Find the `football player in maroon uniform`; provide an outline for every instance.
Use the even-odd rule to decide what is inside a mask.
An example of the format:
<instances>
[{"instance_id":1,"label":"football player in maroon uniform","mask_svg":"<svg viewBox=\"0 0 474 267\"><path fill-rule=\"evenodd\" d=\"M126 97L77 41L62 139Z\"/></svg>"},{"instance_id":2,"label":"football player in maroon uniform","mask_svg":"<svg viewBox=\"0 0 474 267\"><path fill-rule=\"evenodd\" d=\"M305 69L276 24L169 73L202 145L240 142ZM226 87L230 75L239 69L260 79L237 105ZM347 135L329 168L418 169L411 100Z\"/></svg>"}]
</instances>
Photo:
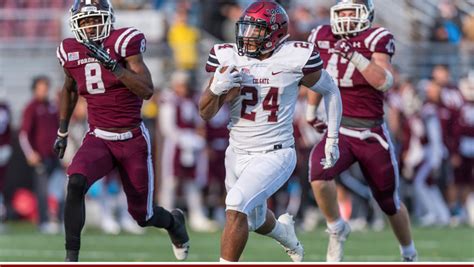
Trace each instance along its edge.
<instances>
[{"instance_id":1,"label":"football player in maroon uniform","mask_svg":"<svg viewBox=\"0 0 474 267\"><path fill-rule=\"evenodd\" d=\"M116 168L119 170L124 190L127 196L128 211L141 227L152 226L166 229L171 239L173 250L177 259L184 260L187 256L189 245L189 238L186 231L183 213L179 210L168 211L153 204L154 177L149 133L142 121L140 114L143 99L149 99L153 93L153 86L151 76L142 56L146 46L145 36L135 28L113 29L114 15L113 10L108 0L75 0L71 10L70 26L75 37L63 40L57 50L57 56L65 72L65 81L63 86L60 104L60 123L54 148L61 159L67 146L68 125L79 94L87 100L89 130L67 171L69 178L65 209L66 261L77 261L80 247L80 236L85 220L85 211L84 195L93 183Z\"/></svg>"},{"instance_id":2,"label":"football player in maroon uniform","mask_svg":"<svg viewBox=\"0 0 474 267\"><path fill-rule=\"evenodd\" d=\"M327 70L340 87L343 106L343 114L341 122L339 143L340 158L333 168L323 169L319 162L324 156L325 138L313 149L310 160L310 178L314 194L319 206L326 218L330 237L327 254L327 261L341 261L343 256L343 245L351 230L348 224L341 219L336 196L336 185L333 178L350 167L354 162L358 162L377 202L388 217L399 243L403 260L408 261L416 260L417 255L411 235L409 216L405 206L400 201L398 194L398 166L387 128L383 120L383 105L384 93L392 87L393 81L391 58L395 51L393 35L387 30L380 27L371 27L374 16L374 5L372 0L339 0L331 9L331 25L321 25L313 30L308 40L317 46ZM317 103L317 97L309 98L309 121L314 120L313 114Z\"/></svg>"}]
</instances>

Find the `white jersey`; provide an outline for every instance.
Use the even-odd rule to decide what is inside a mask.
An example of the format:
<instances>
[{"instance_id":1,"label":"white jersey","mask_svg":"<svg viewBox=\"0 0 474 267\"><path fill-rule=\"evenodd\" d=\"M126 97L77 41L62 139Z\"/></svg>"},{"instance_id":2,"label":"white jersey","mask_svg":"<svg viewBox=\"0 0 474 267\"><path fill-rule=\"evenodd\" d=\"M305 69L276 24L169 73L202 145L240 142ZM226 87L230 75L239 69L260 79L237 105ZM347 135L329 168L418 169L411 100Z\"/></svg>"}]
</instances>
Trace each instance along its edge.
<instances>
[{"instance_id":1,"label":"white jersey","mask_svg":"<svg viewBox=\"0 0 474 267\"><path fill-rule=\"evenodd\" d=\"M216 44L211 50L206 66L207 72L214 72L219 65L225 66L234 65L242 74L243 80L241 88L241 95L233 100L230 104L231 110L231 119L228 127L230 131L230 145L238 149L252 152L265 151L293 146L294 142L292 121L297 100L300 81L305 74L320 70L323 64L313 44L306 42L299 42L287 41L278 47L269 58L262 60L239 55L236 43Z\"/></svg>"}]
</instances>

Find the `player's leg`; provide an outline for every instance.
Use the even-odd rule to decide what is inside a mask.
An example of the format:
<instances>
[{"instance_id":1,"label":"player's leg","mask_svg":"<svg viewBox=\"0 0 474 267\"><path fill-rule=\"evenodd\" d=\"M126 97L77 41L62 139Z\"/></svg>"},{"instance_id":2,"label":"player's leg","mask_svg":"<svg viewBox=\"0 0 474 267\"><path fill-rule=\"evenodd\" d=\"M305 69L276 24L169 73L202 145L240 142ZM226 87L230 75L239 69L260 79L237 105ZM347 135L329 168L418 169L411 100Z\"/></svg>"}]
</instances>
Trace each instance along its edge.
<instances>
[{"instance_id":1,"label":"player's leg","mask_svg":"<svg viewBox=\"0 0 474 267\"><path fill-rule=\"evenodd\" d=\"M78 261L78 256L81 243L81 233L85 220L85 206L84 197L89 187L98 179L102 177L111 171L113 167L113 159L104 141L88 134L82 145L74 157L72 162L67 171L69 177L68 181L64 215L65 235L66 261Z\"/></svg>"},{"instance_id":2,"label":"player's leg","mask_svg":"<svg viewBox=\"0 0 474 267\"><path fill-rule=\"evenodd\" d=\"M344 250L344 243L351 230L347 222L342 219L339 213L339 208L337 198L336 184L333 178L350 167L354 163L355 159L349 148L348 137L341 135L339 141L340 158L332 168L324 170L320 162L325 156L324 149L326 137L317 145L313 149L310 155L310 178L313 191L318 206L325 217L328 229L329 237L329 241L326 258L327 261L342 261Z\"/></svg>"},{"instance_id":3,"label":"player's leg","mask_svg":"<svg viewBox=\"0 0 474 267\"><path fill-rule=\"evenodd\" d=\"M388 217L394 233L400 245L401 254L404 261L416 261L417 254L412 237L409 217L408 212L404 204L399 200L398 189L399 181L398 164L395 156L394 147L384 124L378 131L376 130L372 131L381 135L389 144L388 150L384 149L379 143L375 142L370 143L366 142L361 143L356 149L356 153L362 170L372 191L374 197L383 211Z\"/></svg>"},{"instance_id":4,"label":"player's leg","mask_svg":"<svg viewBox=\"0 0 474 267\"><path fill-rule=\"evenodd\" d=\"M255 215L251 215L250 217L258 217L260 212L266 213L265 223L254 231L259 234L268 236L274 239L283 246L286 252L294 262L302 262L304 255L304 249L302 245L299 241L296 235L294 225L294 221L293 216L287 213L281 215L277 220L273 212L267 208L266 203L264 205L260 205L254 209Z\"/></svg>"},{"instance_id":5,"label":"player's leg","mask_svg":"<svg viewBox=\"0 0 474 267\"><path fill-rule=\"evenodd\" d=\"M236 153L231 147L226 151L226 184L228 191L226 199L226 219L227 219L222 238L221 251L221 260L230 261L237 261L240 257L248 237L248 230L254 231L258 228L260 233L269 232L273 230L272 224L276 223L274 216L270 216L270 221L266 222L267 215L266 200L273 194L287 181L295 166L296 162L296 155L294 149L283 149L264 154L250 155Z\"/></svg>"},{"instance_id":6,"label":"player's leg","mask_svg":"<svg viewBox=\"0 0 474 267\"><path fill-rule=\"evenodd\" d=\"M132 217L137 221L138 225L145 227L150 226L167 229L172 242L173 252L178 260L183 260L187 258L189 247L189 238L185 226L185 220L184 215L181 210L176 209L170 212L159 206L155 206L153 202L154 180L154 170L152 161L151 144L148 131L143 124L140 127L140 131L134 132L134 137L117 146L112 143L110 146L114 154L121 154L118 168L122 182L123 188L127 198L128 210Z\"/></svg>"}]
</instances>

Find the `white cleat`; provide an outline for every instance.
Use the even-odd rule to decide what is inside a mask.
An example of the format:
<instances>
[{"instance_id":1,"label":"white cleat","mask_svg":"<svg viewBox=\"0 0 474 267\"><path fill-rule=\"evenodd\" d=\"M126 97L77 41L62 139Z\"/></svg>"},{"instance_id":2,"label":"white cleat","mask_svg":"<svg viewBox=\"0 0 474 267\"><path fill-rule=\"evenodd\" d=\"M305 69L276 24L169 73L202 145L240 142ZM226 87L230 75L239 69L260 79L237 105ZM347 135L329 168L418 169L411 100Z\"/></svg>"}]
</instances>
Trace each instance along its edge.
<instances>
[{"instance_id":1,"label":"white cleat","mask_svg":"<svg viewBox=\"0 0 474 267\"><path fill-rule=\"evenodd\" d=\"M327 262L338 262L342 261L344 254L344 243L351 232L351 228L347 222L344 222L344 228L339 232L331 232L329 229L325 231L329 234L329 241L326 258Z\"/></svg>"},{"instance_id":2,"label":"white cleat","mask_svg":"<svg viewBox=\"0 0 474 267\"><path fill-rule=\"evenodd\" d=\"M279 242L293 262L299 262L303 261L304 255L304 249L297 237L295 231L293 216L287 213L285 213L278 218L278 222L282 224L285 229L286 235L283 242Z\"/></svg>"},{"instance_id":3,"label":"white cleat","mask_svg":"<svg viewBox=\"0 0 474 267\"><path fill-rule=\"evenodd\" d=\"M178 260L182 261L187 259L190 247L189 242L185 242L187 243L182 244L179 246L172 244L172 246L173 252L177 260Z\"/></svg>"}]
</instances>

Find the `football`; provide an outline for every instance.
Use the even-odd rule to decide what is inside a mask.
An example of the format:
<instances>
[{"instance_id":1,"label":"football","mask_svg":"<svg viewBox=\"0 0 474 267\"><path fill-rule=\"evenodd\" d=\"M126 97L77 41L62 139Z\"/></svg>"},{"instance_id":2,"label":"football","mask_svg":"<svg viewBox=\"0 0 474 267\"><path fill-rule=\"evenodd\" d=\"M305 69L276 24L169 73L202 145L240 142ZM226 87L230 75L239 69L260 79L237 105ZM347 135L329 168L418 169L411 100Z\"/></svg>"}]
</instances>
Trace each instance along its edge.
<instances>
[{"instance_id":1,"label":"football","mask_svg":"<svg viewBox=\"0 0 474 267\"><path fill-rule=\"evenodd\" d=\"M230 102L240 95L240 87L233 87L235 88L231 88L225 95L225 102ZM222 73L226 71L228 67L229 66L223 66L220 71ZM231 71L234 72L238 71L234 66L234 69Z\"/></svg>"}]
</instances>

